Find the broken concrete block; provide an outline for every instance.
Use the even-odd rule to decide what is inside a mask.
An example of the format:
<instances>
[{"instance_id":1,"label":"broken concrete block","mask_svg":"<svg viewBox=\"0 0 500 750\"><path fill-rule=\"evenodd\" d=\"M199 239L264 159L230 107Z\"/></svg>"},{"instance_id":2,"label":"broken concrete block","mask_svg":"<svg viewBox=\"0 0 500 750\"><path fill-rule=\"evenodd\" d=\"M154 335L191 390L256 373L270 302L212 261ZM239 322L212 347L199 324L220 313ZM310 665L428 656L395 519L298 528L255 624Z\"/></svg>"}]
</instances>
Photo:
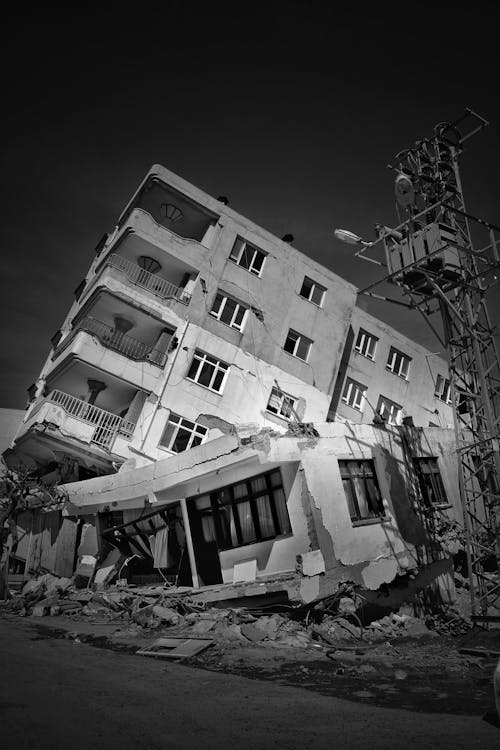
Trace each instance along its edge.
<instances>
[{"instance_id":1,"label":"broken concrete block","mask_svg":"<svg viewBox=\"0 0 500 750\"><path fill-rule=\"evenodd\" d=\"M258 642L264 640L267 636L267 634L256 626L250 623L243 623L240 627L241 634L249 640L253 642Z\"/></svg>"},{"instance_id":2,"label":"broken concrete block","mask_svg":"<svg viewBox=\"0 0 500 750\"><path fill-rule=\"evenodd\" d=\"M325 572L325 562L321 550L315 550L303 553L299 556L301 559L301 571L304 576L314 576Z\"/></svg>"},{"instance_id":3,"label":"broken concrete block","mask_svg":"<svg viewBox=\"0 0 500 750\"><path fill-rule=\"evenodd\" d=\"M29 595L33 596L42 591L45 585L43 579L34 579L27 581L23 587L21 592L24 597Z\"/></svg>"},{"instance_id":4,"label":"broken concrete block","mask_svg":"<svg viewBox=\"0 0 500 750\"><path fill-rule=\"evenodd\" d=\"M170 625L177 625L181 619L179 614L174 610L170 608L157 605L152 606L152 613L157 617Z\"/></svg>"},{"instance_id":5,"label":"broken concrete block","mask_svg":"<svg viewBox=\"0 0 500 750\"><path fill-rule=\"evenodd\" d=\"M284 620L279 614L275 614L270 616L264 616L259 618L256 626L258 629L263 631L270 640L275 640L277 636L279 629L283 626Z\"/></svg>"}]
</instances>

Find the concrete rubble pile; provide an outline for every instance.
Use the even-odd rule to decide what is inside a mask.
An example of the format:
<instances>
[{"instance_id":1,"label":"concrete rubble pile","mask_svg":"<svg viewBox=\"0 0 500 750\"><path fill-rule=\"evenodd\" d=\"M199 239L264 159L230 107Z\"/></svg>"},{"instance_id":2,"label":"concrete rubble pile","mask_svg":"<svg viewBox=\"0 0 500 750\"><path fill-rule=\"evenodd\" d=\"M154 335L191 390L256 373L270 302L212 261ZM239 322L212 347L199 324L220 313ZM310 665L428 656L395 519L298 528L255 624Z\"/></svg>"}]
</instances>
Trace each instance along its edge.
<instances>
[{"instance_id":1,"label":"concrete rubble pile","mask_svg":"<svg viewBox=\"0 0 500 750\"><path fill-rule=\"evenodd\" d=\"M349 584L339 586L339 590L327 598L304 605L279 605L252 610L251 597L246 607L231 607L230 601L209 604L194 589L163 586L131 586L124 582L99 588L76 588L74 580L46 574L26 582L21 591L2 604L2 609L23 616L65 616L90 622L116 624L116 631L132 635L167 629L169 633L189 634L196 637L207 636L218 642L249 643L303 649L334 646L344 643L361 644L374 644L404 637L413 638L442 634L459 635L471 626L456 610L423 618L415 616L412 605L405 605L398 610L376 620L363 617L362 599Z\"/></svg>"}]
</instances>

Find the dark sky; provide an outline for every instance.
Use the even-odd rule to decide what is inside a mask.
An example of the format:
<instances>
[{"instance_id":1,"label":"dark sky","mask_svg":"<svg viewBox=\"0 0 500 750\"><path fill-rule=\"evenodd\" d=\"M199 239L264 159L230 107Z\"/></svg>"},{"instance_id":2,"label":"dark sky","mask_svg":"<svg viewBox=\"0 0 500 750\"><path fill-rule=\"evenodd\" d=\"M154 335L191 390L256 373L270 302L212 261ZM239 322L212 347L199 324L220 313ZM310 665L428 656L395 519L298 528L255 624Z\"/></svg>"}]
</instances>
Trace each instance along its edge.
<instances>
[{"instance_id":1,"label":"dark sky","mask_svg":"<svg viewBox=\"0 0 500 750\"><path fill-rule=\"evenodd\" d=\"M376 267L353 258L353 248L334 239L334 227L348 228L371 239L375 221L396 225L392 174L385 167L399 150L432 133L434 123L453 120L469 105L492 123L470 143L461 165L468 210L500 225L500 117L497 31L490 5L471 4L466 12L417 4L381 5L367 13L360 4L346 3L353 11L322 3L181 3L164 1L156 10L150 4L122 5L96 11L81 5L81 15L42 10L13 13L3 24L1 188L2 327L0 407L25 408L27 387L36 379L50 347L50 337L60 326L73 298L72 292L87 271L100 236L113 228L122 209L151 165L159 162L212 195L228 195L231 207L279 236L292 232L295 246L360 287L379 277ZM417 314L375 301L368 309L436 351L436 344Z\"/></svg>"}]
</instances>

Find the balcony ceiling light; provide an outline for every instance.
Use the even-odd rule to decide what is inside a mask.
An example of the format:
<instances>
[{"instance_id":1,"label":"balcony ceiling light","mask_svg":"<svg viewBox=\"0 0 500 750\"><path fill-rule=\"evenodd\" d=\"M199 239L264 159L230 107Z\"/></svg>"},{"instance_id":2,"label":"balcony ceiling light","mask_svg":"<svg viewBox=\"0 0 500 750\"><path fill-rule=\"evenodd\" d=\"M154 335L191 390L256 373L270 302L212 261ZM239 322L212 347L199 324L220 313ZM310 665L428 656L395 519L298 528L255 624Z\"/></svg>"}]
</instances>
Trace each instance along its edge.
<instances>
[{"instance_id":1,"label":"balcony ceiling light","mask_svg":"<svg viewBox=\"0 0 500 750\"><path fill-rule=\"evenodd\" d=\"M161 206L164 217L168 219L173 223L183 218L183 213L178 207L173 204L169 203L165 203Z\"/></svg>"},{"instance_id":2,"label":"balcony ceiling light","mask_svg":"<svg viewBox=\"0 0 500 750\"><path fill-rule=\"evenodd\" d=\"M140 256L138 259L138 264L142 269L154 274L158 272L161 268L161 264L155 259L148 256Z\"/></svg>"}]
</instances>

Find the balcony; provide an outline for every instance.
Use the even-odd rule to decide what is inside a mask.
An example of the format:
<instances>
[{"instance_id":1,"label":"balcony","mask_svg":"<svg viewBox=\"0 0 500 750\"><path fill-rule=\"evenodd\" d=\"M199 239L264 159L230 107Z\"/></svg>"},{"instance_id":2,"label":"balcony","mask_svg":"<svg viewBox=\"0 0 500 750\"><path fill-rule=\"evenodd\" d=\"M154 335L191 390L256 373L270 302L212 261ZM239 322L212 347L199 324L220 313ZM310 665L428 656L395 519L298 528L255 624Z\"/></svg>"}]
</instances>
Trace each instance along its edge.
<instances>
[{"instance_id":1,"label":"balcony","mask_svg":"<svg viewBox=\"0 0 500 750\"><path fill-rule=\"evenodd\" d=\"M53 390L29 415L30 422L36 414L38 421L51 422L60 428L64 428L65 433L82 441L109 450L116 436L120 435L130 440L136 424L115 414L59 390ZM78 428L78 423L83 423L82 427Z\"/></svg>"},{"instance_id":2,"label":"balcony","mask_svg":"<svg viewBox=\"0 0 500 750\"><path fill-rule=\"evenodd\" d=\"M129 282L144 289L153 294L162 300L171 299L182 303L188 305L191 299L191 294L187 293L183 288L179 287L157 275L146 270L122 256L117 254L111 254L106 260L105 267L110 267L121 271L126 277Z\"/></svg>"},{"instance_id":3,"label":"balcony","mask_svg":"<svg viewBox=\"0 0 500 750\"><path fill-rule=\"evenodd\" d=\"M54 360L80 331L86 332L96 337L102 345L117 352L134 361L147 361L162 368L166 361L169 347L172 336L164 337L161 348L152 346L136 339L103 322L88 316L78 322L71 335L65 338L57 348L54 354Z\"/></svg>"}]
</instances>

